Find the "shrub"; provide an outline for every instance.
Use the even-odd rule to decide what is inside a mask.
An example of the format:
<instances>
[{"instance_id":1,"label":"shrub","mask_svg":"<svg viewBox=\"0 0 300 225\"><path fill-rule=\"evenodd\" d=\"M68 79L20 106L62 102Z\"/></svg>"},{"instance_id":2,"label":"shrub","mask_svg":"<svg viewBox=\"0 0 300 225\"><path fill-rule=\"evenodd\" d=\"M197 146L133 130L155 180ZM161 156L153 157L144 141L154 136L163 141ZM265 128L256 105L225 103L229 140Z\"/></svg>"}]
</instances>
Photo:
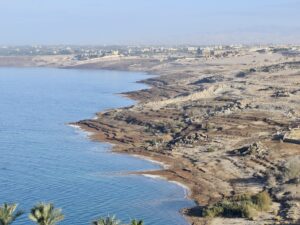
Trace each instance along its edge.
<instances>
[{"instance_id":1,"label":"shrub","mask_svg":"<svg viewBox=\"0 0 300 225\"><path fill-rule=\"evenodd\" d=\"M243 193L245 194L242 194L232 197L232 200L235 201L247 202L251 202L252 200L252 195L248 193Z\"/></svg>"},{"instance_id":2,"label":"shrub","mask_svg":"<svg viewBox=\"0 0 300 225\"><path fill-rule=\"evenodd\" d=\"M204 208L202 212L202 216L211 218L220 216L227 217L242 217L252 219L257 216L257 210L264 211L269 209L272 202L270 197L268 193L264 191L255 195L245 194L235 196L231 198L225 199L217 203Z\"/></svg>"},{"instance_id":3,"label":"shrub","mask_svg":"<svg viewBox=\"0 0 300 225\"><path fill-rule=\"evenodd\" d=\"M207 147L207 152L214 152L216 150L214 148L210 147L208 149Z\"/></svg>"},{"instance_id":4,"label":"shrub","mask_svg":"<svg viewBox=\"0 0 300 225\"><path fill-rule=\"evenodd\" d=\"M218 216L223 215L224 209L224 208L221 204L219 205L220 204L211 206L208 207L203 209L202 215L205 217L213 218Z\"/></svg>"},{"instance_id":5,"label":"shrub","mask_svg":"<svg viewBox=\"0 0 300 225\"><path fill-rule=\"evenodd\" d=\"M223 216L226 217L242 217L243 213L243 206L238 202L231 201L225 200L222 205L224 210L223 211Z\"/></svg>"},{"instance_id":6,"label":"shrub","mask_svg":"<svg viewBox=\"0 0 300 225\"><path fill-rule=\"evenodd\" d=\"M243 204L239 202L235 202L230 200L224 200L211 206L203 210L203 216L211 218L219 216L230 217L242 217L246 214L244 211L244 206Z\"/></svg>"},{"instance_id":7,"label":"shrub","mask_svg":"<svg viewBox=\"0 0 300 225\"><path fill-rule=\"evenodd\" d=\"M242 217L250 219L254 219L257 215L257 210L256 212L255 208L250 205L245 204L243 207L242 212Z\"/></svg>"},{"instance_id":8,"label":"shrub","mask_svg":"<svg viewBox=\"0 0 300 225\"><path fill-rule=\"evenodd\" d=\"M284 168L284 176L285 180L296 180L300 178L300 157L296 157L296 158L291 159L285 163Z\"/></svg>"},{"instance_id":9,"label":"shrub","mask_svg":"<svg viewBox=\"0 0 300 225\"><path fill-rule=\"evenodd\" d=\"M265 191L259 193L258 194L253 196L252 198L252 202L255 204L256 208L262 211L266 211L269 210L272 203L272 201L269 194Z\"/></svg>"}]
</instances>

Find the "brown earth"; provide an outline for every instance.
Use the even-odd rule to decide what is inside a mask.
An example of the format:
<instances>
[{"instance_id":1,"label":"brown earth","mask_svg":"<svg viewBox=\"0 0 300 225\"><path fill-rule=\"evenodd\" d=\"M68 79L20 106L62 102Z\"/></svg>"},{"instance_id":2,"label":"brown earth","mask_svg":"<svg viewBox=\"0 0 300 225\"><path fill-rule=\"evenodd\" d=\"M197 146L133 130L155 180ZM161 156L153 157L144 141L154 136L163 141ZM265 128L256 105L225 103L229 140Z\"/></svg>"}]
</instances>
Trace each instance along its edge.
<instances>
[{"instance_id":1,"label":"brown earth","mask_svg":"<svg viewBox=\"0 0 300 225\"><path fill-rule=\"evenodd\" d=\"M92 139L113 143L115 151L145 156L165 163L169 166L160 171L142 172L165 177L184 184L191 189L190 197L196 201L198 206L192 209L184 209L184 213L193 224L299 224L300 216L300 189L297 183L287 181L279 176L282 172L284 163L300 155L300 144L281 141L285 134L291 130L300 126L300 58L286 58L279 54L248 52L239 56L219 59L186 58L173 60L162 59L154 56L149 58L128 57L92 61L78 64L68 60L60 62L58 66L87 69L110 69L140 71L160 75L143 81L152 88L124 94L139 102L133 106L97 113L97 118L84 120L74 123L93 133ZM201 217L201 208L225 198L244 193L256 193L264 190L268 191L274 202L270 211L261 213L254 221L241 218L221 218L209 219ZM40 66L48 66L41 62Z\"/></svg>"}]
</instances>

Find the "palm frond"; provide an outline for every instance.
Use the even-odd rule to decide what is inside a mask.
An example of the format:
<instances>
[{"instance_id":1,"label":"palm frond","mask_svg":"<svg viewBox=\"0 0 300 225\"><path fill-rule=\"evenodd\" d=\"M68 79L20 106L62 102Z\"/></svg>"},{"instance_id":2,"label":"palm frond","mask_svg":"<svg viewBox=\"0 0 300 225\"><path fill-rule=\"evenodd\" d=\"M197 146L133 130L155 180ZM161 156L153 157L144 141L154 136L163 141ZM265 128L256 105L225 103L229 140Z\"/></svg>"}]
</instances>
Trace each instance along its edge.
<instances>
[{"instance_id":1,"label":"palm frond","mask_svg":"<svg viewBox=\"0 0 300 225\"><path fill-rule=\"evenodd\" d=\"M139 220L135 219L131 221L131 225L144 225L144 224L143 220Z\"/></svg>"},{"instance_id":2,"label":"palm frond","mask_svg":"<svg viewBox=\"0 0 300 225\"><path fill-rule=\"evenodd\" d=\"M11 224L19 217L23 214L24 214L24 212L20 210L16 211L18 206L17 204L12 204L4 203L0 208L0 225L7 225Z\"/></svg>"},{"instance_id":3,"label":"palm frond","mask_svg":"<svg viewBox=\"0 0 300 225\"><path fill-rule=\"evenodd\" d=\"M104 218L100 218L97 220L92 222L92 225L119 225L120 223L121 222L117 219L116 218L115 216L108 216Z\"/></svg>"},{"instance_id":4,"label":"palm frond","mask_svg":"<svg viewBox=\"0 0 300 225\"><path fill-rule=\"evenodd\" d=\"M64 219L64 215L62 213L61 209L55 208L53 204L51 203L38 203L38 204L34 206L31 210L31 212L29 215L29 219L31 219L31 220L39 225L54 225Z\"/></svg>"}]
</instances>

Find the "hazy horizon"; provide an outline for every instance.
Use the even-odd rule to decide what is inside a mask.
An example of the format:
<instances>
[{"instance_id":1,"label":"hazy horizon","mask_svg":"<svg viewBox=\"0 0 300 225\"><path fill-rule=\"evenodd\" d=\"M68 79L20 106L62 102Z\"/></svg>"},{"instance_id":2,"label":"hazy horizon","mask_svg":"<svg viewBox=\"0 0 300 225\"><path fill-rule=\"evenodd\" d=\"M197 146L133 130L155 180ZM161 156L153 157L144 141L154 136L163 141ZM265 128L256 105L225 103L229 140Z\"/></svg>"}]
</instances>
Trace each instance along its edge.
<instances>
[{"instance_id":1,"label":"hazy horizon","mask_svg":"<svg viewBox=\"0 0 300 225\"><path fill-rule=\"evenodd\" d=\"M155 0L150 1L144 0L129 0L125 1L119 0L67 0L63 2L58 0L47 1L30 0L22 1L18 0L0 1L0 6L2 10L0 17L1 34L0 39L0 45L127 45L180 45L237 44L300 44L300 27L298 23L300 16L298 12L300 8L300 1L294 0L272 0L244 2L233 0L224 1L218 0L207 1L195 0L180 1L176 0L167 0L163 1Z\"/></svg>"}]
</instances>

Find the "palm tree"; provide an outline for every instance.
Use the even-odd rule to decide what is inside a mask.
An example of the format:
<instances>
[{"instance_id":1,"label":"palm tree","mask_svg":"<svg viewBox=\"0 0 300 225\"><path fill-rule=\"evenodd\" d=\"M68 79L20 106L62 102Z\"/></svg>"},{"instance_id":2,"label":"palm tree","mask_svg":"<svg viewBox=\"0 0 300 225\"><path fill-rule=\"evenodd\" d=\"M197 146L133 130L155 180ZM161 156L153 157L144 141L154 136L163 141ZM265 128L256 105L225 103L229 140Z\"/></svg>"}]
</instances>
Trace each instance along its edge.
<instances>
[{"instance_id":1,"label":"palm tree","mask_svg":"<svg viewBox=\"0 0 300 225\"><path fill-rule=\"evenodd\" d=\"M120 223L120 221L115 218L117 217L113 216L108 216L105 218L101 218L97 220L92 222L92 225L119 225Z\"/></svg>"},{"instance_id":2,"label":"palm tree","mask_svg":"<svg viewBox=\"0 0 300 225\"><path fill-rule=\"evenodd\" d=\"M40 203L36 205L31 209L31 213L29 215L29 219L30 219L39 225L54 225L58 223L60 221L64 219L64 215L62 214L61 209L59 209L55 208L53 204L49 203Z\"/></svg>"},{"instance_id":3,"label":"palm tree","mask_svg":"<svg viewBox=\"0 0 300 225\"><path fill-rule=\"evenodd\" d=\"M144 224L143 220L137 220L135 219L131 221L131 225L144 225Z\"/></svg>"},{"instance_id":4,"label":"palm tree","mask_svg":"<svg viewBox=\"0 0 300 225\"><path fill-rule=\"evenodd\" d=\"M14 222L17 218L23 214L25 212L18 210L17 212L16 210L18 205L16 204L10 204L4 203L0 208L0 225L9 225Z\"/></svg>"}]
</instances>

